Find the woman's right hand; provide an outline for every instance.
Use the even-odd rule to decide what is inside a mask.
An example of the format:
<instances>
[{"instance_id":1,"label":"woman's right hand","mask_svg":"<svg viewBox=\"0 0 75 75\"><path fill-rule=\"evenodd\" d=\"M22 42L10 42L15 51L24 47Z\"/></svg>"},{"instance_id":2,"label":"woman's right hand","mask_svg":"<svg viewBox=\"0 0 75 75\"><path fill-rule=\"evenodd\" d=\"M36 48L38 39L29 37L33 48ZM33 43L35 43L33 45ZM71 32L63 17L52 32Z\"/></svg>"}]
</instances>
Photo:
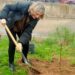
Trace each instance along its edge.
<instances>
[{"instance_id":1,"label":"woman's right hand","mask_svg":"<svg viewBox=\"0 0 75 75\"><path fill-rule=\"evenodd\" d=\"M6 19L0 19L0 25L5 26L6 24Z\"/></svg>"}]
</instances>

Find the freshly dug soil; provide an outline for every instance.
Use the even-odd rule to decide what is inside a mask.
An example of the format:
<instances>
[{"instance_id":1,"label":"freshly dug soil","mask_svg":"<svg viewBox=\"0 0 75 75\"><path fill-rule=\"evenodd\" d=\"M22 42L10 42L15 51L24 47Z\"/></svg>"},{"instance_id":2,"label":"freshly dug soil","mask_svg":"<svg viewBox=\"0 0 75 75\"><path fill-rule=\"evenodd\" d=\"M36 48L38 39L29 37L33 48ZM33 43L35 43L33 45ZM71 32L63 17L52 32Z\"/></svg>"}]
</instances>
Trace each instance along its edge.
<instances>
[{"instance_id":1,"label":"freshly dug soil","mask_svg":"<svg viewBox=\"0 0 75 75\"><path fill-rule=\"evenodd\" d=\"M75 75L75 65L73 65L69 64L69 62L65 60L61 60L61 62L57 59L54 58L51 62L47 61L43 61L36 59L31 59L30 62L32 64L33 68L29 68L28 71L29 71L29 75ZM21 65L21 66L26 68L27 67L23 65L25 64ZM19 62L17 62L21 64L23 63Z\"/></svg>"}]
</instances>

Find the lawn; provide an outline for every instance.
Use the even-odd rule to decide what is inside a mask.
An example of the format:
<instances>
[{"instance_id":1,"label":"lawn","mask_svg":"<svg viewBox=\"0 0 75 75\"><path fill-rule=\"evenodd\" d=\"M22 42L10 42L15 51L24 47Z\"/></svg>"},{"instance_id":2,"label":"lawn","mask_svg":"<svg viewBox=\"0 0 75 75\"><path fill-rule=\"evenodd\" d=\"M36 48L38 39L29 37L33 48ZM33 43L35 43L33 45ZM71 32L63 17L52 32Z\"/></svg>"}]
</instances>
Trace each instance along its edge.
<instances>
[{"instance_id":1,"label":"lawn","mask_svg":"<svg viewBox=\"0 0 75 75\"><path fill-rule=\"evenodd\" d=\"M51 62L53 58L56 58L60 60L60 56L61 56L63 60L64 58L69 60L70 62L70 64L75 64L75 33L68 30L69 29L63 28L61 29L57 28L56 32L52 34L46 39L42 41L39 42L33 38L32 42L35 44L35 53L33 54L29 53L28 58L31 59L35 58L41 60L43 60ZM9 70L8 63L8 38L9 37L5 36L1 38L0 41L0 75L12 75L13 73ZM21 54L20 53L16 51L15 55L15 59L16 71L15 70L14 75L28 75L28 70L24 67L20 67L16 62L21 58Z\"/></svg>"}]
</instances>

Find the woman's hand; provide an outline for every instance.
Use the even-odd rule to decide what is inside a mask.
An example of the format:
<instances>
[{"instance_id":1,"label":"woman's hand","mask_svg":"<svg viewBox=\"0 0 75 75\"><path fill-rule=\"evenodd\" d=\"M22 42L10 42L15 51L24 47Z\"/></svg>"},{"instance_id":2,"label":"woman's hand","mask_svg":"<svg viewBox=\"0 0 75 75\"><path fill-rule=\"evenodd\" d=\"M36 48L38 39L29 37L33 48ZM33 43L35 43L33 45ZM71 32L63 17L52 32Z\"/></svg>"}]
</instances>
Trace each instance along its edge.
<instances>
[{"instance_id":1,"label":"woman's hand","mask_svg":"<svg viewBox=\"0 0 75 75\"><path fill-rule=\"evenodd\" d=\"M6 19L0 19L0 25L5 26L6 24Z\"/></svg>"},{"instance_id":2,"label":"woman's hand","mask_svg":"<svg viewBox=\"0 0 75 75\"><path fill-rule=\"evenodd\" d=\"M22 52L22 50L23 48L21 43L17 43L16 50L20 52Z\"/></svg>"}]
</instances>

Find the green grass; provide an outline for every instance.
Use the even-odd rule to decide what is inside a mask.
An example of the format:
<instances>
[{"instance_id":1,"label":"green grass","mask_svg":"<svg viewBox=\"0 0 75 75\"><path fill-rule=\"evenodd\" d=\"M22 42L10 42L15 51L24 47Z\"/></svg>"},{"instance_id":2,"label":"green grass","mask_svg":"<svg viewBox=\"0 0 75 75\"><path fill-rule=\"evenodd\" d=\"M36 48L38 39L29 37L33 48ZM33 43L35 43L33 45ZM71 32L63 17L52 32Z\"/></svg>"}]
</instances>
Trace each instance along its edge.
<instances>
[{"instance_id":1,"label":"green grass","mask_svg":"<svg viewBox=\"0 0 75 75\"><path fill-rule=\"evenodd\" d=\"M17 61L20 57L21 56L19 52L18 54L16 51L15 58L16 58L15 61L16 68L16 72L12 73L9 69L8 64L8 39L5 35L5 37L2 37L1 41L0 39L0 75L14 75L12 74L17 75L27 75L28 73L27 74L27 69L24 68L17 65L16 61L17 63Z\"/></svg>"},{"instance_id":2,"label":"green grass","mask_svg":"<svg viewBox=\"0 0 75 75\"><path fill-rule=\"evenodd\" d=\"M32 39L34 40L32 40L35 45L35 52L34 54L30 54L27 56L31 59L34 58L38 58L40 60L44 60L51 61L53 57L60 58L60 52L61 50L61 55L63 59L69 59L71 64L75 64L75 35L74 31L73 33L67 29L65 28L58 29L60 28L58 28L55 33L54 33L51 35L46 39L40 42L37 42L39 41ZM8 65L8 40L7 36L3 37L2 37L0 41L0 75L12 75L13 73L9 70ZM27 69L19 66L16 62L21 58L21 54L18 52L16 52L15 57L16 73L15 71L14 75L28 75L28 73Z\"/></svg>"},{"instance_id":3,"label":"green grass","mask_svg":"<svg viewBox=\"0 0 75 75\"><path fill-rule=\"evenodd\" d=\"M46 60L51 61L53 57L55 57L59 59L60 57L60 53L61 51L61 56L64 60L65 57L65 59L69 59L71 64L75 64L75 33L71 31L67 28L63 27L59 27L61 28L57 28L56 32L52 34L46 39L41 42L39 42L35 40L33 40L35 44L36 48L36 52L33 56L32 54L33 58L35 56L37 58L41 59L42 60Z\"/></svg>"}]
</instances>

